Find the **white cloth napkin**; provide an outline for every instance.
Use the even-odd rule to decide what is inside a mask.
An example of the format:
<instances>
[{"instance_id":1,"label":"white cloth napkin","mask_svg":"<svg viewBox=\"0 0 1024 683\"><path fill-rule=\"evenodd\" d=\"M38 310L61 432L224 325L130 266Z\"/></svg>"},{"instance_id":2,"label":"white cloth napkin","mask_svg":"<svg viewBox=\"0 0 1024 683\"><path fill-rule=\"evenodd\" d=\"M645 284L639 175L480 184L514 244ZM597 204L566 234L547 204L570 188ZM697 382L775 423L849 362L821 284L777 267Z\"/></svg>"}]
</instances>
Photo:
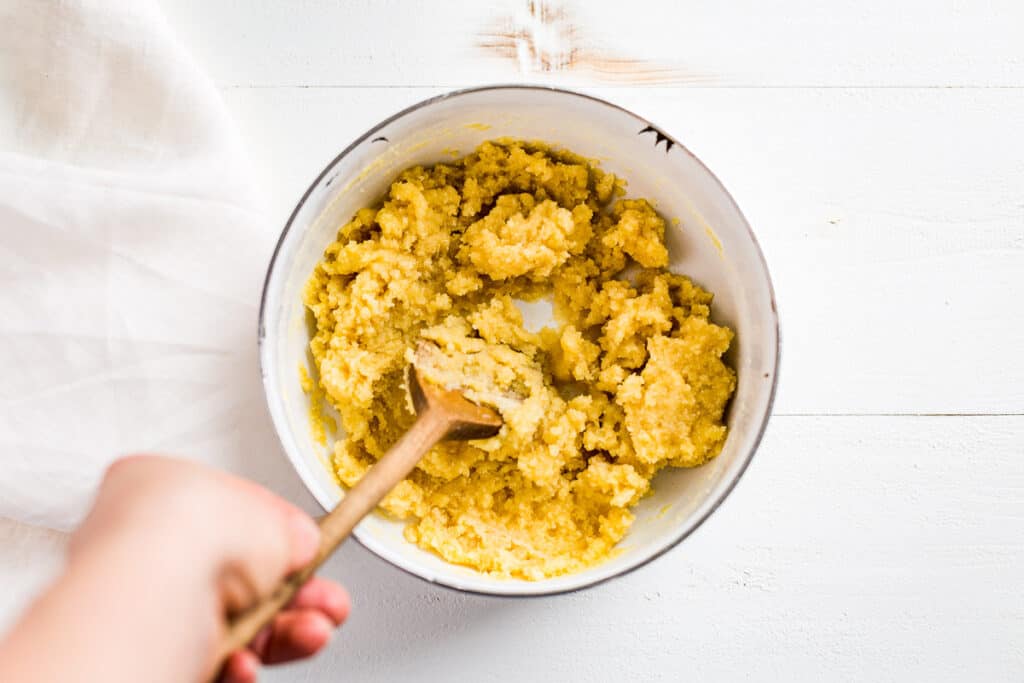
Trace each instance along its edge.
<instances>
[{"instance_id":1,"label":"white cloth napkin","mask_svg":"<svg viewBox=\"0 0 1024 683\"><path fill-rule=\"evenodd\" d=\"M276 230L264 224L253 195L239 139L215 88L175 40L158 8L149 0L5 0L0 7L0 404L0 516L56 528L69 528L79 520L106 465L119 454L152 450L186 455L264 481L282 467L276 441L265 415L255 353L256 312L263 273Z\"/></svg>"}]
</instances>

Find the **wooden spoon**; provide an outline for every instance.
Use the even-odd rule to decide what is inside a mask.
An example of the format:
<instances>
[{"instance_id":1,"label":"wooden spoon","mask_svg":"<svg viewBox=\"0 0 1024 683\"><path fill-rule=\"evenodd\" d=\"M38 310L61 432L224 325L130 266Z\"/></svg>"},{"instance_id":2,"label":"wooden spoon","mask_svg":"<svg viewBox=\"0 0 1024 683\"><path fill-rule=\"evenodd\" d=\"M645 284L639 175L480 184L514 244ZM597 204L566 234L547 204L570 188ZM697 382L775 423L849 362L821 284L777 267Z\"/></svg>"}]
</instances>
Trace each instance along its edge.
<instances>
[{"instance_id":1,"label":"wooden spoon","mask_svg":"<svg viewBox=\"0 0 1024 683\"><path fill-rule=\"evenodd\" d=\"M230 654L245 647L274 616L289 603L301 587L350 534L354 527L400 482L405 479L425 454L441 440L468 440L488 438L497 434L502 425L502 418L495 410L472 403L457 390L448 390L426 380L412 364L407 371L408 383L417 418L411 427L391 448L345 495L336 508L320 520L321 544L315 558L306 566L285 578L277 589L254 606L232 619L218 651L218 671Z\"/></svg>"}]
</instances>

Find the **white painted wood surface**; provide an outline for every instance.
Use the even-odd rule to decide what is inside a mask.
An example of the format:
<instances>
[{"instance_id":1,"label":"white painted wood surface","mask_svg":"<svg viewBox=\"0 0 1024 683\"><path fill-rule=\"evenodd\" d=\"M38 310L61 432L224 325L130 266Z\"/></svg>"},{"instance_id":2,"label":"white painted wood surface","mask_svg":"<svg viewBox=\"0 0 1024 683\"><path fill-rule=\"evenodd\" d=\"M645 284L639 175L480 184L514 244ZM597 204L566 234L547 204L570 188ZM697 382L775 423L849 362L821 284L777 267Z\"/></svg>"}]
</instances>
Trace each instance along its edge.
<instances>
[{"instance_id":1,"label":"white painted wood surface","mask_svg":"<svg viewBox=\"0 0 1024 683\"><path fill-rule=\"evenodd\" d=\"M350 544L326 569L354 592L354 613L333 646L315 661L270 672L267 681L630 680L1024 680L1024 183L1024 5L1016 1L675 2L583 3L476 2L164 0L170 22L216 81L250 144L254 167L266 183L268 209L282 225L296 199L323 165L352 139L388 114L445 89L491 82L544 82L586 89L635 110L673 133L719 175L750 219L769 258L783 317L784 353L780 392L768 436L740 486L699 532L661 560L628 576L574 596L510 602L462 595L425 585ZM9 524L1 527L0 614L5 622L59 566L60 536ZM312 505L283 463L273 489Z\"/></svg>"}]
</instances>

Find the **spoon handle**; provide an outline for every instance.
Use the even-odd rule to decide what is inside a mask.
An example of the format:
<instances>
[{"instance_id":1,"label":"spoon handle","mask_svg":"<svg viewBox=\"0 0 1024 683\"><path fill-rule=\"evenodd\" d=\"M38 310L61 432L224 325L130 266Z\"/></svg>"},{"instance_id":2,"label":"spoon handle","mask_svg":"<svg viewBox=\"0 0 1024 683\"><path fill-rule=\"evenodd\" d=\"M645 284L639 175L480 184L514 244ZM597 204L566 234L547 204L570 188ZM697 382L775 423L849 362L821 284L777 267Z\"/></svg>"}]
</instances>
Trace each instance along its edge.
<instances>
[{"instance_id":1,"label":"spoon handle","mask_svg":"<svg viewBox=\"0 0 1024 683\"><path fill-rule=\"evenodd\" d=\"M321 536L319 551L311 562L283 579L275 590L246 611L231 619L217 653L218 672L230 654L245 647L291 600L302 586L350 534L356 525L400 482L405 479L428 450L445 437L452 425L451 418L441 409L429 408L422 411L407 432L364 475L344 496L339 504L319 521Z\"/></svg>"}]
</instances>

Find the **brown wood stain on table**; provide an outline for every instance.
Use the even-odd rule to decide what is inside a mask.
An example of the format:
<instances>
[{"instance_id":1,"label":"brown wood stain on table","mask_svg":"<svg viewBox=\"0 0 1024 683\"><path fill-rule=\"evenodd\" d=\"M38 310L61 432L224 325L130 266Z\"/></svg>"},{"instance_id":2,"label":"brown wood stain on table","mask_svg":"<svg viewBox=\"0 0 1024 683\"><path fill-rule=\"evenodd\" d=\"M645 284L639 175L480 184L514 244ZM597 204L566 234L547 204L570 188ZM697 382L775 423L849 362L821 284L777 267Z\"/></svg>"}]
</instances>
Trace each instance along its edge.
<instances>
[{"instance_id":1,"label":"brown wood stain on table","mask_svg":"<svg viewBox=\"0 0 1024 683\"><path fill-rule=\"evenodd\" d=\"M567 7L542 0L529 0L524 11L500 18L485 29L477 39L477 46L489 53L517 62L521 72L545 74L566 73L587 73L599 80L611 82L656 85L707 82L712 78L691 72L677 64L630 57L588 35Z\"/></svg>"}]
</instances>

